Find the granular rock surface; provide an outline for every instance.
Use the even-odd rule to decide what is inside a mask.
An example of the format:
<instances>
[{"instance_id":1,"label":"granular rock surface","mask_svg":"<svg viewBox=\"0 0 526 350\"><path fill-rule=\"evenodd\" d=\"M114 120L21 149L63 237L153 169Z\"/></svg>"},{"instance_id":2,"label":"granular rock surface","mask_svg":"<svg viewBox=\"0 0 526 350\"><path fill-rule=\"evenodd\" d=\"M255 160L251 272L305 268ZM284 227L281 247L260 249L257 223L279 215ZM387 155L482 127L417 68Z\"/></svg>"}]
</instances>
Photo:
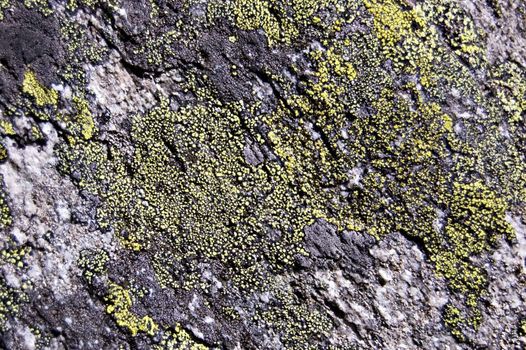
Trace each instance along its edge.
<instances>
[{"instance_id":1,"label":"granular rock surface","mask_svg":"<svg viewBox=\"0 0 526 350\"><path fill-rule=\"evenodd\" d=\"M0 0L0 349L463 349L523 349L526 339L526 1L517 0Z\"/></svg>"}]
</instances>

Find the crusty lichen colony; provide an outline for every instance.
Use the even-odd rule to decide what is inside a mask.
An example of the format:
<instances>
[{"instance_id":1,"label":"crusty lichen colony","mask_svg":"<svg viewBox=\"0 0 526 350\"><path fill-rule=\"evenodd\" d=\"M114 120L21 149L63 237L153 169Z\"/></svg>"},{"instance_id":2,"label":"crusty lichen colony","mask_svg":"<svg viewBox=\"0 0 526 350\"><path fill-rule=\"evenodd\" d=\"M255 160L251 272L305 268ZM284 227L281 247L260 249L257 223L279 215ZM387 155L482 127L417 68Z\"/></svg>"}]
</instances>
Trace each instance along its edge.
<instances>
[{"instance_id":1,"label":"crusty lichen colony","mask_svg":"<svg viewBox=\"0 0 526 350\"><path fill-rule=\"evenodd\" d=\"M119 1L24 1L22 5L0 0L0 21L20 5L46 18L55 18L66 59L52 81L45 80L32 65L24 66L16 97L0 114L0 161L10 158L3 141L16 139L40 146L47 142L41 127L50 123L58 132L59 141L54 148L58 169L94 207L95 233L109 232L117 239L118 251L85 250L76 258L81 280L114 323L126 336L149 338L154 349L202 349L222 346L205 335L196 337L182 319L162 317L149 300L149 284L121 266L140 260L160 287L181 298L198 291L208 312L243 327L255 327L290 349L344 348L353 344L326 344L335 328L324 305L303 301L283 276L296 268L298 261L311 255L305 243L305 228L322 221L336 228L339 235L366 234L379 241L396 231L418 244L437 277L447 285L448 297L442 309L442 324L458 343L470 344L485 321L482 312L488 292L488 267L484 260L503 240L516 241L509 215L526 219L525 69L518 61L488 58L484 31L456 0L315 0L144 1L145 41L134 40L129 48L120 44L118 36L99 30L104 17L122 20L124 4ZM113 49L134 58L127 66L140 77L158 77L184 63L177 80L155 91L152 104L137 111L116 112L100 104L89 82L94 71L86 67L104 65ZM0 324L17 315L31 294L32 285L29 279L16 289L0 279ZM23 272L31 249L5 237L0 260ZM255 63L246 53L214 52L224 47L240 52L250 45L250 34L265 38L256 49L275 59ZM9 193L4 189L0 195L0 226L6 237L17 218L11 215ZM270 303L241 303L256 295L270 295ZM500 12L499 1L492 1L496 17ZM46 336L33 330L44 347ZM227 66L213 55L227 55ZM523 317L516 331L525 333ZM522 1L514 10L525 13ZM22 127L18 119L27 118L28 124ZM206 39L219 43L201 45Z\"/></svg>"}]
</instances>

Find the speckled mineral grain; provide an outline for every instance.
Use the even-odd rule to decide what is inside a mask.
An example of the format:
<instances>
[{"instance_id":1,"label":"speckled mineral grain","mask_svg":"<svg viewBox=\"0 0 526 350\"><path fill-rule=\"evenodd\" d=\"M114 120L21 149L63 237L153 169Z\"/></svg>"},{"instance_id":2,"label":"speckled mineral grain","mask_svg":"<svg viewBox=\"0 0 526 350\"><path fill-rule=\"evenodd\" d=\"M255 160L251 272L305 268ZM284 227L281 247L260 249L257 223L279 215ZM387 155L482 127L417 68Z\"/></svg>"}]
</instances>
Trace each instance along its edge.
<instances>
[{"instance_id":1,"label":"speckled mineral grain","mask_svg":"<svg viewBox=\"0 0 526 350\"><path fill-rule=\"evenodd\" d=\"M328 349L523 349L526 341L526 0L0 0L0 349Z\"/></svg>"}]
</instances>

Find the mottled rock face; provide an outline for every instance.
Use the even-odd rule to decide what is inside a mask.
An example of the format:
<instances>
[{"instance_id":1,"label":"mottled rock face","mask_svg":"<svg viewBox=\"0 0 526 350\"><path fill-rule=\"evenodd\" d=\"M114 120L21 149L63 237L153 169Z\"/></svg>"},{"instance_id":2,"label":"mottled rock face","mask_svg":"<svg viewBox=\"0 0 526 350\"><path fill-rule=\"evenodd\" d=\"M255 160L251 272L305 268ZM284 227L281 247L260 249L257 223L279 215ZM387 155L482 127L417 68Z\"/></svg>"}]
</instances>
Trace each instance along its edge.
<instances>
[{"instance_id":1,"label":"mottled rock face","mask_svg":"<svg viewBox=\"0 0 526 350\"><path fill-rule=\"evenodd\" d=\"M526 57L526 4L521 1L385 0L231 0L227 1L101 0L0 0L0 348L13 349L516 349L526 347Z\"/></svg>"}]
</instances>

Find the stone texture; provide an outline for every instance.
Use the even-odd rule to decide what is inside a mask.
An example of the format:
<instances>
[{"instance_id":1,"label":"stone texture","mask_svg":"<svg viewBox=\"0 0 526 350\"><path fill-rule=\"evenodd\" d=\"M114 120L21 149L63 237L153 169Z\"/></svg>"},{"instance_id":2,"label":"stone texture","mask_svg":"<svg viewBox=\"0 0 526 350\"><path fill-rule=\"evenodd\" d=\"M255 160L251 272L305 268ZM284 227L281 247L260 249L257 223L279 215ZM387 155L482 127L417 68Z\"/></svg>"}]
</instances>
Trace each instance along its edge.
<instances>
[{"instance_id":1,"label":"stone texture","mask_svg":"<svg viewBox=\"0 0 526 350\"><path fill-rule=\"evenodd\" d=\"M2 179L0 207L0 349L520 349L526 347L526 60L526 5L523 1L295 0L167 1L87 0L0 1L0 172Z\"/></svg>"}]
</instances>

